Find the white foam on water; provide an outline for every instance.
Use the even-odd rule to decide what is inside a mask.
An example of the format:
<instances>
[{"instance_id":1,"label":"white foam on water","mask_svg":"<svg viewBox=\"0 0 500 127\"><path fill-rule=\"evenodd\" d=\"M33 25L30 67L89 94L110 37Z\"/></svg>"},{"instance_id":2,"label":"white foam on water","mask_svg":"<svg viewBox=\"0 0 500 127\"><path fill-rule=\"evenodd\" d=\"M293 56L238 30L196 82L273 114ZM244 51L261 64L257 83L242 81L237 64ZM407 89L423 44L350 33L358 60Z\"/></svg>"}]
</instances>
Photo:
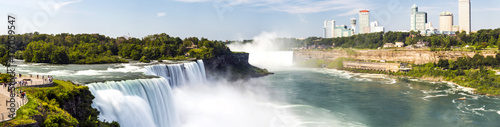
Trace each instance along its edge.
<instances>
[{"instance_id":1,"label":"white foam on water","mask_svg":"<svg viewBox=\"0 0 500 127\"><path fill-rule=\"evenodd\" d=\"M93 70L81 70L83 71L78 71L74 74L72 75L86 75L90 76L95 75L103 75L101 72L103 71Z\"/></svg>"},{"instance_id":2,"label":"white foam on water","mask_svg":"<svg viewBox=\"0 0 500 127\"><path fill-rule=\"evenodd\" d=\"M396 79L388 78L386 78L390 81L386 82L386 84L393 84L397 83Z\"/></svg>"},{"instance_id":3,"label":"white foam on water","mask_svg":"<svg viewBox=\"0 0 500 127\"><path fill-rule=\"evenodd\" d=\"M25 64L21 64L16 66L23 67L27 67L29 65Z\"/></svg>"},{"instance_id":4,"label":"white foam on water","mask_svg":"<svg viewBox=\"0 0 500 127\"><path fill-rule=\"evenodd\" d=\"M360 73L353 73L346 71L339 70L333 69L315 69L314 71L326 74L330 74L328 75L333 76L346 79L352 79L356 77L354 76L358 76L362 74Z\"/></svg>"},{"instance_id":5,"label":"white foam on water","mask_svg":"<svg viewBox=\"0 0 500 127\"><path fill-rule=\"evenodd\" d=\"M140 70L144 68L141 67L132 65L133 64L121 64L119 68L109 68L104 72L143 72Z\"/></svg>"},{"instance_id":6,"label":"white foam on water","mask_svg":"<svg viewBox=\"0 0 500 127\"><path fill-rule=\"evenodd\" d=\"M90 76L103 75L107 75L107 73L119 72L121 73L138 72L144 72L140 70L144 68L137 66L134 66L130 64L121 64L114 68L107 68L107 70L92 70L94 69L82 70L76 71L76 72L69 75L74 76Z\"/></svg>"},{"instance_id":7,"label":"white foam on water","mask_svg":"<svg viewBox=\"0 0 500 127\"><path fill-rule=\"evenodd\" d=\"M427 94L438 93L442 93L446 91L444 90L420 90L424 93Z\"/></svg>"},{"instance_id":8,"label":"white foam on water","mask_svg":"<svg viewBox=\"0 0 500 127\"><path fill-rule=\"evenodd\" d=\"M71 70L54 70L56 71L51 71L44 73L37 72L31 73L31 74L35 76L36 75L44 75L59 76L69 76L73 74L75 72Z\"/></svg>"},{"instance_id":9,"label":"white foam on water","mask_svg":"<svg viewBox=\"0 0 500 127\"><path fill-rule=\"evenodd\" d=\"M410 81L419 82L421 81L419 79L415 79L411 78L413 79L409 79Z\"/></svg>"},{"instance_id":10,"label":"white foam on water","mask_svg":"<svg viewBox=\"0 0 500 127\"><path fill-rule=\"evenodd\" d=\"M446 94L440 94L436 95L432 96L434 95L428 95L422 98L423 99L427 101L430 101L427 99L432 98L440 97L449 96Z\"/></svg>"},{"instance_id":11,"label":"white foam on water","mask_svg":"<svg viewBox=\"0 0 500 127\"><path fill-rule=\"evenodd\" d=\"M410 85L412 84L407 84L407 87L411 89L412 89L414 88Z\"/></svg>"}]
</instances>

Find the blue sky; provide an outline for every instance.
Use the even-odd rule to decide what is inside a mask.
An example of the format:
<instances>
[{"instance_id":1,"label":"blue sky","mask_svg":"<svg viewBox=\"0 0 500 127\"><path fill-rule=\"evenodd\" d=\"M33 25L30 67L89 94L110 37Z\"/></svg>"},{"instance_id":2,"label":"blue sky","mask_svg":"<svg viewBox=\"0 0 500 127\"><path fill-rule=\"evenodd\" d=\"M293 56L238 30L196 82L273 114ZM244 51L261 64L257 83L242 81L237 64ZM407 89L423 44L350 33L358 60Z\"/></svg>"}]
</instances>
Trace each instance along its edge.
<instances>
[{"instance_id":1,"label":"blue sky","mask_svg":"<svg viewBox=\"0 0 500 127\"><path fill-rule=\"evenodd\" d=\"M18 32L22 33L36 31L53 34L60 33L98 33L114 37L129 35L135 37L143 37L147 35L158 33L166 33L172 36L187 37L193 36L219 40L249 39L266 31L276 33L280 37L293 37L297 38L323 35L322 29L324 20L336 20L336 23L348 25L350 18L358 18L357 12L362 9L370 10L371 21L377 21L388 30L408 30L410 26L410 8L413 4L417 4L420 11L428 12L428 19L437 29L439 25L439 13L450 10L454 15L454 24L458 25L458 0L331 0L150 0L146 1L132 0L0 0L0 13L5 16L0 16L0 21L4 21L4 30L0 30L0 34L7 34L7 13L15 14L17 18ZM472 0L472 30L500 28L500 0Z\"/></svg>"}]
</instances>

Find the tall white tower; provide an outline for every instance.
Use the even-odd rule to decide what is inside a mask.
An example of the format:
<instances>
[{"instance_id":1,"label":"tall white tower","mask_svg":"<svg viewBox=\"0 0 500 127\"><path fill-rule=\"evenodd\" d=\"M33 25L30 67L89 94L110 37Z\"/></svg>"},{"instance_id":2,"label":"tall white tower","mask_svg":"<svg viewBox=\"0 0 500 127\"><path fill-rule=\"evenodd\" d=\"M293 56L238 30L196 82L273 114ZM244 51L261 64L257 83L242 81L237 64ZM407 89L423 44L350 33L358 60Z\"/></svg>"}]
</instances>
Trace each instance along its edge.
<instances>
[{"instance_id":1,"label":"tall white tower","mask_svg":"<svg viewBox=\"0 0 500 127\"><path fill-rule=\"evenodd\" d=\"M326 19L324 22L324 29L323 27L324 31L324 38L327 38L327 25L328 21Z\"/></svg>"},{"instance_id":2,"label":"tall white tower","mask_svg":"<svg viewBox=\"0 0 500 127\"><path fill-rule=\"evenodd\" d=\"M324 38L331 38L335 36L335 30L334 32L335 24L335 20L330 20L332 21L325 20L324 23Z\"/></svg>"},{"instance_id":3,"label":"tall white tower","mask_svg":"<svg viewBox=\"0 0 500 127\"><path fill-rule=\"evenodd\" d=\"M471 9L470 0L459 0L459 27L460 31L467 31L465 32L470 33L471 29Z\"/></svg>"},{"instance_id":4,"label":"tall white tower","mask_svg":"<svg viewBox=\"0 0 500 127\"><path fill-rule=\"evenodd\" d=\"M331 20L331 32L332 30L331 36L332 38L335 37L335 20Z\"/></svg>"},{"instance_id":5,"label":"tall white tower","mask_svg":"<svg viewBox=\"0 0 500 127\"><path fill-rule=\"evenodd\" d=\"M351 27L353 31L354 34L355 32L356 22L356 18L351 18L350 23L351 21Z\"/></svg>"},{"instance_id":6,"label":"tall white tower","mask_svg":"<svg viewBox=\"0 0 500 127\"><path fill-rule=\"evenodd\" d=\"M367 10L361 10L359 13L359 33L361 34L366 33L370 33L369 11Z\"/></svg>"}]
</instances>

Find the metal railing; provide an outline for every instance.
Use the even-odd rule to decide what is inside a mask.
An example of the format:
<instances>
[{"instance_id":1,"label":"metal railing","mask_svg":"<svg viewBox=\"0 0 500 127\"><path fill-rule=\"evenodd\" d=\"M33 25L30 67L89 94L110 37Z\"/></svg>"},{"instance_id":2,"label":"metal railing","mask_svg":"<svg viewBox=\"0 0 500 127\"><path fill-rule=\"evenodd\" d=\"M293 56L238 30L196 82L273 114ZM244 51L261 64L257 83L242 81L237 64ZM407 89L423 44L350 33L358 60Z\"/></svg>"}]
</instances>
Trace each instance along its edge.
<instances>
[{"instance_id":1,"label":"metal railing","mask_svg":"<svg viewBox=\"0 0 500 127\"><path fill-rule=\"evenodd\" d=\"M28 103L30 101L27 98L27 97L23 98L18 98L22 101L17 101L15 102L16 104L15 108L17 112L23 105L24 105ZM7 112L1 112L0 115L0 122L8 121L12 119L13 118L8 117L10 113L10 111L5 111ZM18 114L17 113L12 117L16 118L14 117ZM6 105L8 104L7 102Z\"/></svg>"}]
</instances>

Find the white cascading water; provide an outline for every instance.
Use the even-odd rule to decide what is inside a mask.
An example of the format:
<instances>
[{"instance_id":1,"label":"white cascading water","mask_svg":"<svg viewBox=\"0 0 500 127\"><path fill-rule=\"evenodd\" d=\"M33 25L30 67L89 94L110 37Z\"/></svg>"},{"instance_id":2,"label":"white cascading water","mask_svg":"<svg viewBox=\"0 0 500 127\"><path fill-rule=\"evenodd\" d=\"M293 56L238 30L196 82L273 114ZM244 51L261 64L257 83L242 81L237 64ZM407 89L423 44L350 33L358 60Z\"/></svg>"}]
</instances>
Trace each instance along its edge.
<instances>
[{"instance_id":1,"label":"white cascading water","mask_svg":"<svg viewBox=\"0 0 500 127\"><path fill-rule=\"evenodd\" d=\"M130 80L124 81L111 81L103 83L93 83L88 85L90 90L96 98L94 100L93 107L97 108L101 113L99 117L102 119L109 121L115 121L119 122L121 126L128 126L135 127L139 126L150 127L175 127L179 126L179 120L172 97L172 87L182 86L188 84L197 84L206 81L206 76L204 66L202 60L197 60L199 61L180 64L160 65L147 66L145 74L159 76L164 78Z\"/></svg>"},{"instance_id":2,"label":"white cascading water","mask_svg":"<svg viewBox=\"0 0 500 127\"><path fill-rule=\"evenodd\" d=\"M191 84L199 84L205 81L206 81L206 77L204 65L202 60L197 60L199 61L179 64L170 64L166 65L162 64L158 65L148 66L145 67L146 71L144 72L148 75L153 75L162 77L170 81L168 82L173 86L177 86Z\"/></svg>"},{"instance_id":3,"label":"white cascading water","mask_svg":"<svg viewBox=\"0 0 500 127\"><path fill-rule=\"evenodd\" d=\"M165 127L176 127L178 123L177 113L176 115L174 105L172 102L172 94L170 85L164 78L156 78L154 79L144 79L121 81L118 82L114 81L110 81L103 83L93 83L88 85L90 90L95 97L93 107L97 108L101 113L99 117L107 121L117 121L123 126L129 126L133 127L142 126L148 126L152 127L156 126Z\"/></svg>"},{"instance_id":4,"label":"white cascading water","mask_svg":"<svg viewBox=\"0 0 500 127\"><path fill-rule=\"evenodd\" d=\"M252 87L256 84L263 84L262 80L252 80L249 82L236 82L237 85L232 84L225 81L207 82L203 61L199 60L198 61L179 64L145 66L145 74L159 76L164 78L129 80L116 82L94 83L88 85L95 97L93 107L97 108L101 113L98 118L108 121L117 121L122 126L129 127L249 127L272 126L294 126L298 123L294 118L286 109L287 106L282 106L266 99L266 90ZM245 87L236 87L242 84L246 84Z\"/></svg>"}]
</instances>

